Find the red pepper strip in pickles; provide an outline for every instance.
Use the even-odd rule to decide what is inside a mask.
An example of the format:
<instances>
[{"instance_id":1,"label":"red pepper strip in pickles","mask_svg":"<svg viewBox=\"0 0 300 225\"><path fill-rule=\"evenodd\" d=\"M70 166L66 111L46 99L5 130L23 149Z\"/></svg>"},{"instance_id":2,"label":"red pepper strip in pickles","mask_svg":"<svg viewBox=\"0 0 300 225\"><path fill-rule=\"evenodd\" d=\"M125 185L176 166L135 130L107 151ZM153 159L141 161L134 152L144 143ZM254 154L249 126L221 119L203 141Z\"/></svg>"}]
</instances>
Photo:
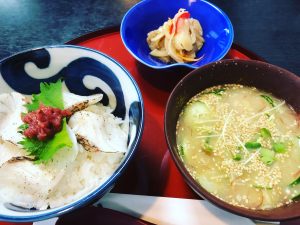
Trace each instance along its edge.
<instances>
[{"instance_id":1,"label":"red pepper strip in pickles","mask_svg":"<svg viewBox=\"0 0 300 225\"><path fill-rule=\"evenodd\" d=\"M178 28L178 27L183 23L179 21L182 19L189 19L190 17L190 13L186 11L182 13L178 18L176 22L175 33L177 32ZM172 34L173 30L173 23L170 27L170 29L169 33Z\"/></svg>"}]
</instances>

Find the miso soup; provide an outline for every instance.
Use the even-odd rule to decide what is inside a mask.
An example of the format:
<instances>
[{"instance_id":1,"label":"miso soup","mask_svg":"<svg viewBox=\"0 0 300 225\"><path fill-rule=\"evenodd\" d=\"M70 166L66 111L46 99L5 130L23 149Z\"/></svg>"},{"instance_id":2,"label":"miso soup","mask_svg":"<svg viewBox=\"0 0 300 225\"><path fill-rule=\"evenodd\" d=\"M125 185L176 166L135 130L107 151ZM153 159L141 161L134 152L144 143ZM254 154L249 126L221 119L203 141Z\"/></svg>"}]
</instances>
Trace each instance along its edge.
<instances>
[{"instance_id":1,"label":"miso soup","mask_svg":"<svg viewBox=\"0 0 300 225\"><path fill-rule=\"evenodd\" d=\"M284 205L297 200L300 195L300 137L299 118L295 111L283 100L277 98L256 88L233 84L208 88L195 96L187 103L179 117L177 125L177 145L179 154L191 176L203 187L212 194L230 204L251 209L270 209Z\"/></svg>"}]
</instances>

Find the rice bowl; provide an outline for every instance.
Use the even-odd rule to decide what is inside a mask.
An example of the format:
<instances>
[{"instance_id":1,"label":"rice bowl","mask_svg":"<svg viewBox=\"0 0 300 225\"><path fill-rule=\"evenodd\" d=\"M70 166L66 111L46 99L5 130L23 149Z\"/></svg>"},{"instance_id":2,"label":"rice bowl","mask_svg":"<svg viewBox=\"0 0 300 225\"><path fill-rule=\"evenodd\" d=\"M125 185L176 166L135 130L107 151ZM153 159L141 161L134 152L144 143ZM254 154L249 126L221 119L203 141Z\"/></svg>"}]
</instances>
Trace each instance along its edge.
<instances>
[{"instance_id":1,"label":"rice bowl","mask_svg":"<svg viewBox=\"0 0 300 225\"><path fill-rule=\"evenodd\" d=\"M7 199L1 200L0 209L0 220L21 222L41 220L57 216L75 209L99 198L109 191L132 157L140 139L143 126L143 103L140 93L134 80L117 62L99 52L82 47L63 45L65 46L52 46L26 51L1 61L1 81L2 93L18 92L24 95L38 93L39 82L53 82L63 77L66 90L81 96L90 96L96 94L104 95L100 105L92 105L85 109L85 114L101 114L101 119L96 116L97 121L107 121L121 127L119 132L123 132L123 139L119 143L115 140L97 145L96 141L97 133L88 141L99 148L106 148L98 152L89 152L83 146L83 141L75 152L78 151L77 157L71 154L67 158L63 156L67 161L76 158L73 164L68 164L65 170L65 174L56 180L57 184L49 192L46 203L42 198L37 197L38 201L35 205L15 204ZM83 126L76 126L82 118L81 112L77 112L76 118L68 121L71 129L75 135L85 135L84 131L78 128ZM119 150L107 151L107 146L114 147L109 143L117 143L113 146L120 146ZM1 196L9 197L8 193L12 193L5 184L6 189ZM63 152L59 151L53 161L58 158L62 158ZM120 137L120 133L109 137L110 138ZM47 64L42 68L38 65L42 62ZM106 131L116 132L108 127ZM7 176L9 181L13 180L12 176ZM22 76L22 82L19 81ZM126 86L126 92L123 91Z\"/></svg>"}]
</instances>

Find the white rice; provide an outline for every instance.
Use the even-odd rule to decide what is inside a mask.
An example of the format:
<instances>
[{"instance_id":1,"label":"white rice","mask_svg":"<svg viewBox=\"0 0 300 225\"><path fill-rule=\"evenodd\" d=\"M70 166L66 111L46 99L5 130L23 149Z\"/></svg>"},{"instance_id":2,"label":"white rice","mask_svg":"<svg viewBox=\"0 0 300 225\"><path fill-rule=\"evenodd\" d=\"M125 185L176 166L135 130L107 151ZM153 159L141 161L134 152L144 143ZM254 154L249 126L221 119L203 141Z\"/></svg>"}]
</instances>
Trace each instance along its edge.
<instances>
[{"instance_id":1,"label":"white rice","mask_svg":"<svg viewBox=\"0 0 300 225\"><path fill-rule=\"evenodd\" d=\"M0 163L0 202L8 202L22 207L31 208L43 209L59 207L77 200L102 184L111 176L120 164L125 155L124 151L110 152L89 152L84 149L83 146L77 143L73 131L69 130L74 145L72 149L62 149L57 152L52 162L45 165L41 164L25 163L17 162L9 165L9 171L7 172L4 167ZM114 117L111 113L111 109L100 104L88 106L88 111L101 115L106 122L105 126L113 126L128 137L128 124L119 118ZM33 167L37 171L42 171L38 174L43 174L50 175L45 179L50 183L39 182L38 176L33 175L31 171ZM127 146L127 138L123 138L122 142ZM4 147L3 141L0 141L0 147ZM22 165L28 166L26 168L22 168ZM31 190L33 186L35 191Z\"/></svg>"},{"instance_id":2,"label":"white rice","mask_svg":"<svg viewBox=\"0 0 300 225\"><path fill-rule=\"evenodd\" d=\"M125 155L122 153L88 152L84 150L80 150L78 154L76 159L66 170L65 174L61 180L58 184L55 189L50 192L48 197L45 201L51 208L58 207L67 204L80 198L94 188L102 184L111 176L118 166Z\"/></svg>"}]
</instances>

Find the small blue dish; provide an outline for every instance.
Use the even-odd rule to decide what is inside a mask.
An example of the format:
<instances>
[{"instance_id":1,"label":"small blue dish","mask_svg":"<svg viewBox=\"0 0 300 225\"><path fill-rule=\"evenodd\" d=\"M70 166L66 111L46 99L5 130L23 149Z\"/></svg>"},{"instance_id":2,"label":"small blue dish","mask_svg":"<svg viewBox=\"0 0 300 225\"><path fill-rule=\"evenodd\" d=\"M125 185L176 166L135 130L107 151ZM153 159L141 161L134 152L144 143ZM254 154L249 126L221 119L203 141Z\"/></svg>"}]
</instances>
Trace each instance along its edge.
<instances>
[{"instance_id":1,"label":"small blue dish","mask_svg":"<svg viewBox=\"0 0 300 225\"><path fill-rule=\"evenodd\" d=\"M128 121L129 128L127 152L113 174L101 183L79 198L60 207L42 210L27 209L19 207L0 199L0 221L25 222L43 220L53 217L57 217L97 200L110 190L127 167L136 150L142 135L144 117L143 110L143 100L139 89L136 83L130 74L117 62L108 56L100 52L90 49L82 47L69 45L56 45L27 50L16 54L0 61L0 94L5 93L18 92L25 95L39 93L39 87L41 82L54 82L63 77L64 86L71 92L80 95L89 95L99 93L103 94L103 105L110 105L113 101L112 114Z\"/></svg>"},{"instance_id":2,"label":"small blue dish","mask_svg":"<svg viewBox=\"0 0 300 225\"><path fill-rule=\"evenodd\" d=\"M121 36L124 44L127 49L137 60L146 65L155 69L161 69L179 66L185 66L193 69L212 62L222 59L230 49L234 36L233 27L227 15L220 9L214 5L204 0L178 0L174 1L164 0L144 0L132 7L125 15L121 24ZM146 41L147 33L157 28L170 18L173 18L180 8L183 8L190 12L192 18L198 19L204 31L203 35L205 42L203 46L197 53L197 58L203 56L202 60L192 63L173 63L167 64L154 57L150 56L150 50Z\"/></svg>"}]
</instances>

